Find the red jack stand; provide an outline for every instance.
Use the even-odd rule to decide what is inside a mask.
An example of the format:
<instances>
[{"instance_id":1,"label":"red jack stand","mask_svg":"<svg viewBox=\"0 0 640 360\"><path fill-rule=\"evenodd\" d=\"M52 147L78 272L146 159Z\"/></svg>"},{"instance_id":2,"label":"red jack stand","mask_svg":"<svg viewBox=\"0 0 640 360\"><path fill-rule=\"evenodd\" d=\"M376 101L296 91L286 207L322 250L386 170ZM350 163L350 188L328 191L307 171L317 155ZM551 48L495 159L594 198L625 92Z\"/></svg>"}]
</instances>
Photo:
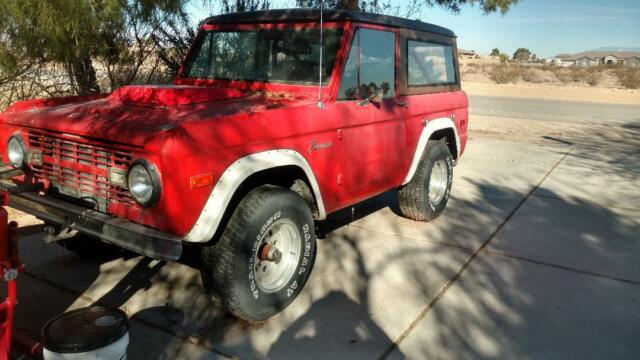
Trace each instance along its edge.
<instances>
[{"instance_id":1,"label":"red jack stand","mask_svg":"<svg viewBox=\"0 0 640 360\"><path fill-rule=\"evenodd\" d=\"M0 360L4 360L9 359L10 349L11 351L12 340L16 340L20 343L27 345L30 355L41 358L38 354L37 343L29 339L21 333L17 333L13 331L14 310L17 303L17 277L19 273L24 271L24 265L20 263L18 258L17 239L16 233L19 225L14 221L8 223L8 211L3 207L9 205L9 198L10 196L8 191L0 191L0 272L3 280L7 282L7 298L0 303ZM30 345L34 345L32 349Z\"/></svg>"},{"instance_id":2,"label":"red jack stand","mask_svg":"<svg viewBox=\"0 0 640 360\"><path fill-rule=\"evenodd\" d=\"M0 325L0 360L8 359L11 346L14 310L17 303L17 279L18 273L24 271L24 266L20 263L17 253L16 232L19 225L14 221L8 223L8 213L4 207L9 204L9 193L3 190L0 194L0 271L4 279L7 283L7 298L0 305L0 319L2 322Z\"/></svg>"}]
</instances>

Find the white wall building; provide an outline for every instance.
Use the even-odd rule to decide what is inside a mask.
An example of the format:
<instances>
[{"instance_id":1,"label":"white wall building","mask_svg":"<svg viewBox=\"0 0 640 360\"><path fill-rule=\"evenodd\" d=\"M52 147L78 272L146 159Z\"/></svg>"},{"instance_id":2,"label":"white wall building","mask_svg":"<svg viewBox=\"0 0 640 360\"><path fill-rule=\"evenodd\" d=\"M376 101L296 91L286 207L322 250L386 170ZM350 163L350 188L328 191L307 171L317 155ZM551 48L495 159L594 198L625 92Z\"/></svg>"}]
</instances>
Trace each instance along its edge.
<instances>
[{"instance_id":1,"label":"white wall building","mask_svg":"<svg viewBox=\"0 0 640 360\"><path fill-rule=\"evenodd\" d=\"M552 61L552 65L567 67L568 66L575 66L618 65L640 67L640 52L601 52L591 51L571 55L569 54L562 54L555 57Z\"/></svg>"}]
</instances>

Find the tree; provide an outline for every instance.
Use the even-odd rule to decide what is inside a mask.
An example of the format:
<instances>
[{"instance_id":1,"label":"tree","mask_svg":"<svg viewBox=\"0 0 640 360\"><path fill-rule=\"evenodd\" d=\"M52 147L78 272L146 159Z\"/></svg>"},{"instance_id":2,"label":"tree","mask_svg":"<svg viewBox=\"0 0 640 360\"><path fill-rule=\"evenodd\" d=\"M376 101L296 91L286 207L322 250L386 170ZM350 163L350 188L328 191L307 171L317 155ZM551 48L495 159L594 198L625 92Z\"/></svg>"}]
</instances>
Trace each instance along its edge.
<instances>
[{"instance_id":1,"label":"tree","mask_svg":"<svg viewBox=\"0 0 640 360\"><path fill-rule=\"evenodd\" d=\"M478 5L486 15L487 14L498 11L504 14L514 5L520 0L409 0L405 6L407 11L405 16L410 17L422 7L426 7L441 6L455 13L460 12L462 7L466 5ZM389 9L398 8L397 2L390 0L324 0L325 7L335 9L355 10L382 13ZM300 7L306 7L319 8L321 0L296 0L296 4Z\"/></svg>"},{"instance_id":2,"label":"tree","mask_svg":"<svg viewBox=\"0 0 640 360\"><path fill-rule=\"evenodd\" d=\"M499 55L500 61L501 63L505 63L509 60L509 56L507 54L503 53L502 53L500 54Z\"/></svg>"},{"instance_id":3,"label":"tree","mask_svg":"<svg viewBox=\"0 0 640 360\"><path fill-rule=\"evenodd\" d=\"M263 10L270 8L270 0L221 0L222 10L223 13L244 12L248 11Z\"/></svg>"},{"instance_id":4,"label":"tree","mask_svg":"<svg viewBox=\"0 0 640 360\"><path fill-rule=\"evenodd\" d=\"M490 56L494 57L498 57L500 56L500 52L498 48L494 48L493 50L492 48L492 52L491 50Z\"/></svg>"},{"instance_id":5,"label":"tree","mask_svg":"<svg viewBox=\"0 0 640 360\"><path fill-rule=\"evenodd\" d=\"M197 34L189 15L184 9L179 9L177 13L171 18L164 22L151 36L153 41L157 47L157 55L160 60L167 68L172 78L176 75L187 54L187 53ZM220 9L222 13L230 13L270 9L270 0L220 0ZM206 4L210 1L201 0Z\"/></svg>"},{"instance_id":6,"label":"tree","mask_svg":"<svg viewBox=\"0 0 640 360\"><path fill-rule=\"evenodd\" d=\"M513 55L513 59L519 61L524 62L529 61L531 55L531 51L525 48L518 48Z\"/></svg>"},{"instance_id":7,"label":"tree","mask_svg":"<svg viewBox=\"0 0 640 360\"><path fill-rule=\"evenodd\" d=\"M151 40L156 46L156 53L158 58L161 62L168 70L171 77L175 77L187 54L187 53L197 34L196 28L192 24L190 16L184 9L180 9L174 16L166 20L155 32L151 34Z\"/></svg>"},{"instance_id":8,"label":"tree","mask_svg":"<svg viewBox=\"0 0 640 360\"><path fill-rule=\"evenodd\" d=\"M191 4L217 4L222 12L250 11L269 8L271 0L47 0L0 0L0 87L11 87L5 103L12 100L37 96L57 96L69 94L90 94L108 91L135 82L144 83L160 81L160 76L175 75L196 35L197 31L187 9ZM498 11L504 13L520 0L409 0L402 2L391 0L324 0L326 8L355 10L398 15L403 8L407 17L426 6L441 6L458 13L463 5L477 5L486 13ZM296 0L295 5L303 7L319 7L321 0Z\"/></svg>"},{"instance_id":9,"label":"tree","mask_svg":"<svg viewBox=\"0 0 640 360\"><path fill-rule=\"evenodd\" d=\"M156 1L142 0L78 0L56 1L26 0L0 0L0 8L2 12L0 19L0 33L3 39L0 45L0 66L3 73L14 73L19 62L63 64L71 84L78 94L100 93L101 89L97 77L94 63L97 59L107 66L107 71L114 66L133 65L133 69L129 75L112 83L129 82L135 77L140 66L151 50L148 46L148 35L185 5L184 0L160 0Z\"/></svg>"}]
</instances>

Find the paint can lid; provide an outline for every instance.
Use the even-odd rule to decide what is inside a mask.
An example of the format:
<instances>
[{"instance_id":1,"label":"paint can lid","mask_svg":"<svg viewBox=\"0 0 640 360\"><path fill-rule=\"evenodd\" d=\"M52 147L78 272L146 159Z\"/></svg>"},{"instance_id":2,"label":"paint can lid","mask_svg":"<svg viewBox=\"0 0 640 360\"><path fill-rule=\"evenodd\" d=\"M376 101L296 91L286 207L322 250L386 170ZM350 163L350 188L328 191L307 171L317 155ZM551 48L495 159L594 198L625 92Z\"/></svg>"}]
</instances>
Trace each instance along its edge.
<instances>
[{"instance_id":1,"label":"paint can lid","mask_svg":"<svg viewBox=\"0 0 640 360\"><path fill-rule=\"evenodd\" d=\"M113 309L100 306L92 306L67 312L59 315L48 321L42 331L44 339L44 347L50 351L60 353L77 353L88 352L108 346L120 340L128 331L128 317L121 309Z\"/></svg>"}]
</instances>

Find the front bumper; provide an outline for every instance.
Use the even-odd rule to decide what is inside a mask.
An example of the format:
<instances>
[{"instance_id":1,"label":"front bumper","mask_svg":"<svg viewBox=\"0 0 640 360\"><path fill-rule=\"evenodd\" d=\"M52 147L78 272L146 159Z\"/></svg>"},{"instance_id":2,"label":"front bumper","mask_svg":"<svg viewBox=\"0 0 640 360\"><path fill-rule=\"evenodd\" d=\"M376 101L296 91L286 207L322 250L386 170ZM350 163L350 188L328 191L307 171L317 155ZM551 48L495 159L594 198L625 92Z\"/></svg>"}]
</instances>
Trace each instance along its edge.
<instances>
[{"instance_id":1,"label":"front bumper","mask_svg":"<svg viewBox=\"0 0 640 360\"><path fill-rule=\"evenodd\" d=\"M174 261L180 257L182 250L182 239L176 236L100 212L72 204L47 196L42 196L35 192L16 192L17 186L3 181L0 186L12 193L9 206L33 215L43 220L60 226L64 228L70 228L79 232L134 252L154 258L165 260Z\"/></svg>"}]
</instances>

